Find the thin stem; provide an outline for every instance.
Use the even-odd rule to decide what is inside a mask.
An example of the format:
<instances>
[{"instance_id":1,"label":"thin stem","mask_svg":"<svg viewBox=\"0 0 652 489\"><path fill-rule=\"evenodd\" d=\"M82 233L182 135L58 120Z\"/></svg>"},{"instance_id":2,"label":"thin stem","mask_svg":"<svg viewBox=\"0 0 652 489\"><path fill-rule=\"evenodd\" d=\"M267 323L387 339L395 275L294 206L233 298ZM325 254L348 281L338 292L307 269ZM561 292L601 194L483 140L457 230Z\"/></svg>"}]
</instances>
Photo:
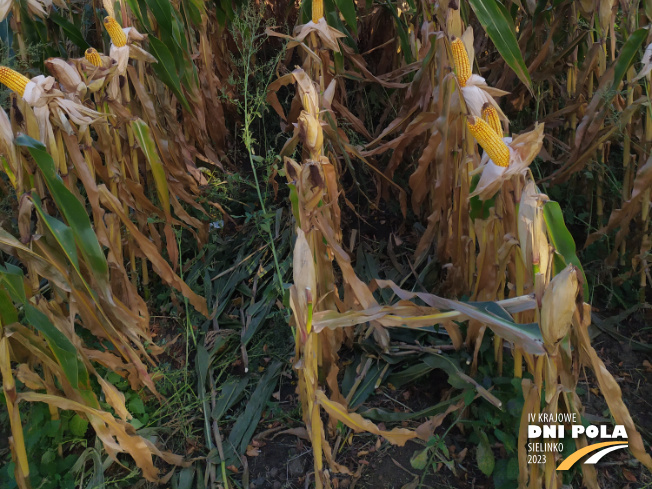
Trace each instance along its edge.
<instances>
[{"instance_id":1,"label":"thin stem","mask_svg":"<svg viewBox=\"0 0 652 489\"><path fill-rule=\"evenodd\" d=\"M250 65L253 54L252 44L247 48L246 64L246 68L244 78L244 121L243 140L248 153L249 160L254 178L258 198L264 217L267 213L259 182L253 157L251 132L250 128L252 121L252 113L249 112L249 105L248 82L251 67ZM274 260L279 288L279 292L283 294L283 282L273 235L270 226L267 231Z\"/></svg>"}]
</instances>

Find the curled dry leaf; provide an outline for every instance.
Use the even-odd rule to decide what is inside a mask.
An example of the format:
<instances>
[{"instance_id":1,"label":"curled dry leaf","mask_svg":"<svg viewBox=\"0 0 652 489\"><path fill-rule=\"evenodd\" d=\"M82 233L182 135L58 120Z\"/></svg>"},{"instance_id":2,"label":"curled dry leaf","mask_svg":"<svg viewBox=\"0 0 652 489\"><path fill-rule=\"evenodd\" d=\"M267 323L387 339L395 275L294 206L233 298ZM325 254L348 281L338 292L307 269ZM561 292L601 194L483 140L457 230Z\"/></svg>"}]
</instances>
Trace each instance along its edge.
<instances>
[{"instance_id":1,"label":"curled dry leaf","mask_svg":"<svg viewBox=\"0 0 652 489\"><path fill-rule=\"evenodd\" d=\"M652 458L647 452L641 436L623 400L621 389L616 380L606 367L591 344L588 329L591 323L590 315L591 309L590 305L584 303L582 316L577 312L572 319L577 331L582 356L592 367L598 381L599 386L611 413L617 424L624 425L627 433L629 449L638 460L649 469L652 470Z\"/></svg>"},{"instance_id":2,"label":"curled dry leaf","mask_svg":"<svg viewBox=\"0 0 652 489\"><path fill-rule=\"evenodd\" d=\"M340 421L356 432L367 432L378 435L383 437L393 444L402 446L409 440L417 437L417 433L404 428L395 428L390 431L383 431L375 424L356 413L350 412L341 404L330 400L323 391L317 389L315 396L317 401L329 415Z\"/></svg>"},{"instance_id":3,"label":"curled dry leaf","mask_svg":"<svg viewBox=\"0 0 652 489\"><path fill-rule=\"evenodd\" d=\"M117 420L109 413L95 409L69 399L53 395L25 392L18 395L18 401L37 402L43 402L61 409L74 411L87 417L99 438L101 439L108 454L112 459L118 462L117 455L121 453L126 453L131 456L136 464L142 471L144 477L151 482L157 482L159 478L159 470L153 465L152 456L155 455L174 465L189 466L190 462L185 462L181 456L174 455L168 452L161 452L154 444L138 435L136 435L133 427L123 421Z\"/></svg>"}]
</instances>

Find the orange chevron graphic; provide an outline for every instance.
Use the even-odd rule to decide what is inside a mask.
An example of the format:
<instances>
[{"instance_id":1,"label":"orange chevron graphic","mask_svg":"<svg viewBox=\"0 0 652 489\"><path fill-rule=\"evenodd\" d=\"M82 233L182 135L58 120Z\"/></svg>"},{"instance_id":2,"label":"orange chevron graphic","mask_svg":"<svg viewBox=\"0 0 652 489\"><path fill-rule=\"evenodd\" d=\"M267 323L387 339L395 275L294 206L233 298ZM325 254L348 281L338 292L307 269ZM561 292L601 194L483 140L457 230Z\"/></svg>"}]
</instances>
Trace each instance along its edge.
<instances>
[{"instance_id":1,"label":"orange chevron graphic","mask_svg":"<svg viewBox=\"0 0 652 489\"><path fill-rule=\"evenodd\" d=\"M590 453L603 448L616 445L621 445L626 446L628 442L622 441L613 441L611 442L603 442L587 446L575 452L570 456L563 461L556 470L561 471L567 470L571 468L574 464L584 456Z\"/></svg>"}]
</instances>

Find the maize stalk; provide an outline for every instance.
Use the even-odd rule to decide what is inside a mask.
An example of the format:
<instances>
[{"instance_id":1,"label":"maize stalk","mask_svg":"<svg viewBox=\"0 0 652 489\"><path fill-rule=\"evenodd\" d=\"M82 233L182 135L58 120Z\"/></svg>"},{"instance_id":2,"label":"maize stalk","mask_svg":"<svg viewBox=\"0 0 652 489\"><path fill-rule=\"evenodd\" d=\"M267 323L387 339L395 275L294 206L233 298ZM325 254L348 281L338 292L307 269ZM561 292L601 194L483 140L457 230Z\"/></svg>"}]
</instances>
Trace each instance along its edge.
<instances>
[{"instance_id":1,"label":"maize stalk","mask_svg":"<svg viewBox=\"0 0 652 489\"><path fill-rule=\"evenodd\" d=\"M0 82L5 85L10 89L22 97L24 94L26 86L30 81L30 79L19 73L7 67L0 66Z\"/></svg>"},{"instance_id":2,"label":"maize stalk","mask_svg":"<svg viewBox=\"0 0 652 489\"><path fill-rule=\"evenodd\" d=\"M482 119L471 116L467 121L467 125L471 133L496 165L503 167L509 166L510 156L509 149L501 137L487 122Z\"/></svg>"},{"instance_id":3,"label":"maize stalk","mask_svg":"<svg viewBox=\"0 0 652 489\"><path fill-rule=\"evenodd\" d=\"M465 87L468 80L471 76L472 72L469 58L466 49L462 40L460 38L453 40L451 46L452 48L455 70L460 86Z\"/></svg>"},{"instance_id":4,"label":"maize stalk","mask_svg":"<svg viewBox=\"0 0 652 489\"><path fill-rule=\"evenodd\" d=\"M122 47L126 45L127 41L127 37L119 23L112 17L108 16L104 18L104 25L109 35L114 46L118 47Z\"/></svg>"},{"instance_id":5,"label":"maize stalk","mask_svg":"<svg viewBox=\"0 0 652 489\"><path fill-rule=\"evenodd\" d=\"M85 56L86 60L96 67L100 67L102 64L101 58L98 52L93 48L88 48L85 52Z\"/></svg>"},{"instance_id":6,"label":"maize stalk","mask_svg":"<svg viewBox=\"0 0 652 489\"><path fill-rule=\"evenodd\" d=\"M496 108L487 102L482 109L482 117L498 135L503 135L503 129Z\"/></svg>"}]
</instances>

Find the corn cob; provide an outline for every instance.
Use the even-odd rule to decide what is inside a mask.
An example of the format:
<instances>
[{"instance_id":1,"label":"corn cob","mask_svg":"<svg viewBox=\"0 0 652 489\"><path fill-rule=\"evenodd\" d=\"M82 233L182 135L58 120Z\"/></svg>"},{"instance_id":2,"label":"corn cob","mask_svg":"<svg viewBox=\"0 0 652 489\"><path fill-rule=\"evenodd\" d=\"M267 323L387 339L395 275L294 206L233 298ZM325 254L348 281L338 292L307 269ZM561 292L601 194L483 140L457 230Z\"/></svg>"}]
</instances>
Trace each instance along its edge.
<instances>
[{"instance_id":1,"label":"corn cob","mask_svg":"<svg viewBox=\"0 0 652 489\"><path fill-rule=\"evenodd\" d=\"M103 0L103 5L107 13L110 17L114 17L114 12L113 1L111 0Z\"/></svg>"},{"instance_id":2,"label":"corn cob","mask_svg":"<svg viewBox=\"0 0 652 489\"><path fill-rule=\"evenodd\" d=\"M324 16L323 11L323 0L313 0L312 5L312 20L315 24L316 23Z\"/></svg>"},{"instance_id":3,"label":"corn cob","mask_svg":"<svg viewBox=\"0 0 652 489\"><path fill-rule=\"evenodd\" d=\"M489 125L499 136L503 136L503 129L499 118L498 113L495 107L489 103L485 103L482 109L482 117Z\"/></svg>"},{"instance_id":4,"label":"corn cob","mask_svg":"<svg viewBox=\"0 0 652 489\"><path fill-rule=\"evenodd\" d=\"M467 51L462 40L458 38L452 41L451 47L452 47L454 65L458 80L461 87L466 86L466 83L472 74L471 67Z\"/></svg>"},{"instance_id":5,"label":"corn cob","mask_svg":"<svg viewBox=\"0 0 652 489\"><path fill-rule=\"evenodd\" d=\"M26 86L30 81L30 79L19 73L7 67L0 66L0 83L4 84L10 89L22 97L24 94Z\"/></svg>"},{"instance_id":6,"label":"corn cob","mask_svg":"<svg viewBox=\"0 0 652 489\"><path fill-rule=\"evenodd\" d=\"M509 166L510 156L509 149L499 134L495 132L489 124L480 118L470 116L466 122L471 133L496 165L503 167Z\"/></svg>"},{"instance_id":7,"label":"corn cob","mask_svg":"<svg viewBox=\"0 0 652 489\"><path fill-rule=\"evenodd\" d=\"M117 47L121 47L126 46L127 38L121 26L113 17L108 16L104 18L104 25L106 29L110 36L112 43Z\"/></svg>"},{"instance_id":8,"label":"corn cob","mask_svg":"<svg viewBox=\"0 0 652 489\"><path fill-rule=\"evenodd\" d=\"M98 52L93 48L88 48L85 52L85 56L86 60L92 64L94 66L99 67L102 65L102 61L100 56Z\"/></svg>"}]
</instances>

